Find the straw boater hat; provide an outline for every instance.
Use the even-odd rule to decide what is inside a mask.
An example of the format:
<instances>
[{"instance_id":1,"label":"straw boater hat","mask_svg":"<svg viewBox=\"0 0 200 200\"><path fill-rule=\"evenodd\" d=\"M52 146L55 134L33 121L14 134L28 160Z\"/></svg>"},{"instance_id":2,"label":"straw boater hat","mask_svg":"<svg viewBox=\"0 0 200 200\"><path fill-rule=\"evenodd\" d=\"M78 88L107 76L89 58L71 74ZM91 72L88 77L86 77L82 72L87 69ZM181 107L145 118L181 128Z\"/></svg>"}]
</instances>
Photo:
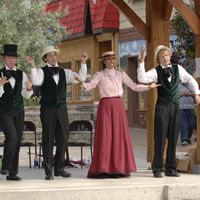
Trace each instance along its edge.
<instances>
[{"instance_id":1,"label":"straw boater hat","mask_svg":"<svg viewBox=\"0 0 200 200\"><path fill-rule=\"evenodd\" d=\"M102 55L100 59L101 61L105 59L106 58L111 57L115 57L115 52L113 51L108 51L103 53L102 54Z\"/></svg>"},{"instance_id":2,"label":"straw boater hat","mask_svg":"<svg viewBox=\"0 0 200 200\"><path fill-rule=\"evenodd\" d=\"M57 54L57 56L60 52L60 49L56 48L53 46L48 46L44 48L41 54L41 58L43 58L43 56L50 52L54 52L54 50Z\"/></svg>"},{"instance_id":3,"label":"straw boater hat","mask_svg":"<svg viewBox=\"0 0 200 200\"><path fill-rule=\"evenodd\" d=\"M172 53L171 49L166 46L162 45L160 45L156 47L155 51L154 55L155 53L155 59L157 62L157 57L158 53L162 50L166 50L170 52L172 55Z\"/></svg>"}]
</instances>

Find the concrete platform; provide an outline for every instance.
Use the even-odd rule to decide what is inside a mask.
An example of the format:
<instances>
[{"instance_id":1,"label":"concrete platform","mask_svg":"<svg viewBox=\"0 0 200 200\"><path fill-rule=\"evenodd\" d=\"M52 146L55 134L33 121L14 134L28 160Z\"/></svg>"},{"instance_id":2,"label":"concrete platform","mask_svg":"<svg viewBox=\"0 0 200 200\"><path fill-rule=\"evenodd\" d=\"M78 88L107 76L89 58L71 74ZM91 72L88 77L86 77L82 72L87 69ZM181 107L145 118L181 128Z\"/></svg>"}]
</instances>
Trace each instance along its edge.
<instances>
[{"instance_id":1,"label":"concrete platform","mask_svg":"<svg viewBox=\"0 0 200 200\"><path fill-rule=\"evenodd\" d=\"M71 169L67 170L73 175L69 178L56 178L52 181L48 181L44 180L44 174L43 169L32 169L24 168L20 170L23 172L23 181L17 182L3 180L1 175L0 188L0 200L17 200L21 199L28 200L115 200L140 200L144 199L151 200L181 200L185 199L190 200L194 199L195 200L200 199L200 179L199 175L185 174L181 174L181 177L177 178L168 177L164 177L160 179L153 178L150 170L144 170L140 169L129 178L115 179L86 179L87 169Z\"/></svg>"},{"instance_id":2,"label":"concrete platform","mask_svg":"<svg viewBox=\"0 0 200 200\"><path fill-rule=\"evenodd\" d=\"M150 164L146 162L146 130L140 129L131 129L134 151L137 167L137 173L132 173L131 177L118 179L86 179L88 168L71 168L65 169L73 175L69 178L56 177L51 181L44 180L44 170L35 168L30 169L28 161L27 148L25 147L21 148L20 159L19 175L24 179L20 182L8 181L7 182L5 176L0 175L0 200L80 200L200 200L200 174L187 174L181 173L181 177L177 178L171 177L165 177L158 179L153 177L151 170L148 170ZM70 147L69 151L71 158L80 158L80 148L75 147ZM90 159L90 151L86 147L84 150L84 159ZM184 148L178 146L177 149L184 151ZM0 148L0 154L2 154L2 148Z\"/></svg>"}]
</instances>

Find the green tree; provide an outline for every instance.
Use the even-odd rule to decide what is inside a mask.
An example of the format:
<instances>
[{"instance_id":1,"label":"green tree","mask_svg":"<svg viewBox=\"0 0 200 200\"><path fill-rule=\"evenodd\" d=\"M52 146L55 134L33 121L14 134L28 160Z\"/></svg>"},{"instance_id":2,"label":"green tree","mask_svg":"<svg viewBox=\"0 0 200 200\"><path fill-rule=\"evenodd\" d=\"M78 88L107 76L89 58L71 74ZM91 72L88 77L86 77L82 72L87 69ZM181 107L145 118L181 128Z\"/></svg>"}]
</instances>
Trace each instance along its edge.
<instances>
[{"instance_id":1,"label":"green tree","mask_svg":"<svg viewBox=\"0 0 200 200\"><path fill-rule=\"evenodd\" d=\"M172 57L173 61L179 63L186 69L191 73L195 71L195 36L191 29L184 20L181 15L177 12L176 12L174 17L171 22L175 30L176 34L176 39L175 41L171 41L171 45L173 48L173 55ZM194 6L193 1L190 1L190 5L189 5L193 10L194 8Z\"/></svg>"},{"instance_id":2,"label":"green tree","mask_svg":"<svg viewBox=\"0 0 200 200\"><path fill-rule=\"evenodd\" d=\"M18 45L18 54L20 55L17 60L18 68L23 70L29 73L30 68L24 58L25 54L31 56L35 61L36 65L40 66L43 65L40 56L42 49L47 45L51 44L58 45L61 40L66 33L66 27L59 23L59 19L67 15L67 9L61 11L62 5L62 0L58 9L55 13L46 12L46 7L50 0L0 0L0 49L2 49L4 44L14 44Z\"/></svg>"}]
</instances>

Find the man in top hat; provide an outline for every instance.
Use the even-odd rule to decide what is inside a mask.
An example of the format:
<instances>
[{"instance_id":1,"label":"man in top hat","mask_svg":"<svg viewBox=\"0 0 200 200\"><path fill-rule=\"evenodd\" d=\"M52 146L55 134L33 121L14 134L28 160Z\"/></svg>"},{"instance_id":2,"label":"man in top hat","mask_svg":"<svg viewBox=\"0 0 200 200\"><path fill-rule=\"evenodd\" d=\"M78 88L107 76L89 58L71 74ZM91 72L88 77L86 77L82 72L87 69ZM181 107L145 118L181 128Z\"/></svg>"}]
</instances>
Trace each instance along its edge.
<instances>
[{"instance_id":1,"label":"man in top hat","mask_svg":"<svg viewBox=\"0 0 200 200\"><path fill-rule=\"evenodd\" d=\"M7 180L21 181L21 178L17 176L18 172L19 154L21 142L24 126L24 110L23 97L30 98L33 93L32 88L32 83L28 79L26 73L20 70L16 69L16 58L18 57L17 52L17 45L10 44L6 44L4 47L4 53L0 54L3 56L4 66L0 71L1 76L0 81L0 126L4 133L5 137L4 146L4 150L2 164L1 174L7 175Z\"/></svg>"},{"instance_id":2,"label":"man in top hat","mask_svg":"<svg viewBox=\"0 0 200 200\"><path fill-rule=\"evenodd\" d=\"M200 103L200 99L199 95L200 93L198 85L195 79L181 66L170 62L172 54L171 49L163 45L159 45L155 50L155 59L158 64L158 66L149 70L150 71L145 72L144 64L145 54L145 49L146 48L142 47L141 52L141 58L137 72L138 74L138 80L143 83L158 82L162 86L157 88L158 94L155 111L154 128L154 159L152 165L153 175L157 178L161 178L162 176L161 172L163 167L163 156L166 139L168 139L167 158L166 156L165 175L167 176L174 177L178 177L180 176L176 170L176 147L180 124L179 121L179 93L178 86L180 81L183 83L188 83L191 87L195 96L196 103L199 104Z\"/></svg>"},{"instance_id":3,"label":"man in top hat","mask_svg":"<svg viewBox=\"0 0 200 200\"><path fill-rule=\"evenodd\" d=\"M66 95L67 83L79 83L75 80L74 76L78 74L73 72L68 69L63 69L58 66L57 59L60 50L52 46L48 46L41 52L41 59L47 64L42 68L36 68L34 62L32 58L28 56L26 57L27 61L32 65L31 74L32 80L34 85L40 86L41 103L41 116L40 114L42 125L42 146L44 162L44 167L46 175L45 180L51 180L54 178L52 173L53 167L53 144L55 138L56 146L56 153L54 167L54 176L70 177L70 174L64 170L64 159L65 151L69 134L68 119L66 103ZM79 77L84 81L86 78L87 72L86 61L88 57L86 52L81 56L81 67L79 71Z\"/></svg>"}]
</instances>

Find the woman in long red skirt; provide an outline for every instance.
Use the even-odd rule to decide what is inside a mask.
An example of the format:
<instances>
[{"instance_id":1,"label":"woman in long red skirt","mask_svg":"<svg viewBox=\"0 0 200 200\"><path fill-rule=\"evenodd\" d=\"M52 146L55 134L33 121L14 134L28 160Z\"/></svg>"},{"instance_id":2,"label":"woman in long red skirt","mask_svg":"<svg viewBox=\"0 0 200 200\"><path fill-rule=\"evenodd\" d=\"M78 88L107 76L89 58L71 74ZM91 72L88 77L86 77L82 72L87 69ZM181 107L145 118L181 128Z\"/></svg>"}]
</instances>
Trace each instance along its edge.
<instances>
[{"instance_id":1,"label":"woman in long red skirt","mask_svg":"<svg viewBox=\"0 0 200 200\"><path fill-rule=\"evenodd\" d=\"M151 85L147 85L137 84L132 81L126 73L115 70L116 61L115 60L115 54L113 51L109 51L102 54L102 62L103 70L95 73L92 79L89 83L84 83L81 81L83 88L88 91L98 86L100 95L100 100L97 113L94 142L94 149L92 161L90 168L88 172L88 177L93 178L118 178L126 176L130 176L130 173L136 171L136 166L133 152L133 148L129 131L128 123L124 106L122 101L120 97L123 95L123 84L129 87L135 91L146 91L159 85L152 83Z\"/></svg>"}]
</instances>

